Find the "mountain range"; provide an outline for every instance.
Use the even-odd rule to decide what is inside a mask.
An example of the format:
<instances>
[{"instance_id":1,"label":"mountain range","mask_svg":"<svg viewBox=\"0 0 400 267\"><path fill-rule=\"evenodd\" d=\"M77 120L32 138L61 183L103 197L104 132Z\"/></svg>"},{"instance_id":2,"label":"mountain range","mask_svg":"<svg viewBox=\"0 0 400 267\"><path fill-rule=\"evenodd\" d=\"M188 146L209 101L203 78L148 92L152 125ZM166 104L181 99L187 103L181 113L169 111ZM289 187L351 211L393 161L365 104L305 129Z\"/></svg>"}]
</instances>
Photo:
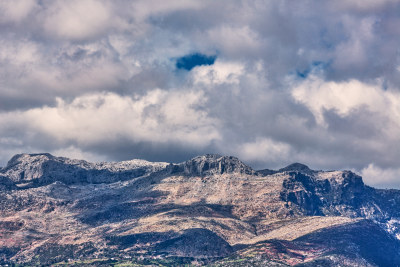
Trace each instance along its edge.
<instances>
[{"instance_id":1,"label":"mountain range","mask_svg":"<svg viewBox=\"0 0 400 267\"><path fill-rule=\"evenodd\" d=\"M400 191L392 189L375 189L364 184L361 177L350 171L327 171L313 170L303 164L295 163L278 170L254 170L235 157L210 154L196 157L181 163L150 162L136 159L131 161L92 163L44 154L19 154L12 157L5 167L0 169L0 264L88 266L171 266L182 265L219 266L400 266Z\"/></svg>"}]
</instances>

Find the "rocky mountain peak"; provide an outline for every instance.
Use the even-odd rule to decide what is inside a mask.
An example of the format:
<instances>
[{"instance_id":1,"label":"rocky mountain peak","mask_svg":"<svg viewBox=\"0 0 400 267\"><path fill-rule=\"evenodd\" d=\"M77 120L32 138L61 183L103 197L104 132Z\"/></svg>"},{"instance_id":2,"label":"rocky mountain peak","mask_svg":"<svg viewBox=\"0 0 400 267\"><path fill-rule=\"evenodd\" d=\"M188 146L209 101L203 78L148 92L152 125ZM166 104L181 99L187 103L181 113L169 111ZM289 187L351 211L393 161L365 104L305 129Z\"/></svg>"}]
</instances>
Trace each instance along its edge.
<instances>
[{"instance_id":1,"label":"rocky mountain peak","mask_svg":"<svg viewBox=\"0 0 400 267\"><path fill-rule=\"evenodd\" d=\"M18 154L14 156L8 161L7 166L0 170L1 174L2 174L8 177L13 181L17 183L29 181L37 179L43 175L43 165L48 162L57 158L48 153L34 154L29 154L23 153L25 154Z\"/></svg>"},{"instance_id":2,"label":"rocky mountain peak","mask_svg":"<svg viewBox=\"0 0 400 267\"><path fill-rule=\"evenodd\" d=\"M24 153L20 154L17 154L12 157L8 162L6 168L8 167L9 168L15 165L20 164L24 164L22 163L29 164L33 162L37 162L39 161L41 162L55 158L54 156L48 153L43 153L31 154Z\"/></svg>"},{"instance_id":3,"label":"rocky mountain peak","mask_svg":"<svg viewBox=\"0 0 400 267\"><path fill-rule=\"evenodd\" d=\"M154 163L141 160L133 160L113 163L102 162L104 163L92 163L82 160L77 160L54 156L48 153L42 153L40 154L19 154L12 157L5 168L0 169L0 175L6 176L16 184L24 184L29 187L49 184L58 181L68 184L81 183L110 183L123 180L131 179L162 170L169 164L161 162Z\"/></svg>"},{"instance_id":4,"label":"rocky mountain peak","mask_svg":"<svg viewBox=\"0 0 400 267\"><path fill-rule=\"evenodd\" d=\"M205 155L196 157L183 163L179 164L181 171L188 175L193 175L202 176L218 174L229 173L237 173L254 174L255 172L253 169L245 164L237 158L232 156L223 156L216 154L207 154Z\"/></svg>"}]
</instances>

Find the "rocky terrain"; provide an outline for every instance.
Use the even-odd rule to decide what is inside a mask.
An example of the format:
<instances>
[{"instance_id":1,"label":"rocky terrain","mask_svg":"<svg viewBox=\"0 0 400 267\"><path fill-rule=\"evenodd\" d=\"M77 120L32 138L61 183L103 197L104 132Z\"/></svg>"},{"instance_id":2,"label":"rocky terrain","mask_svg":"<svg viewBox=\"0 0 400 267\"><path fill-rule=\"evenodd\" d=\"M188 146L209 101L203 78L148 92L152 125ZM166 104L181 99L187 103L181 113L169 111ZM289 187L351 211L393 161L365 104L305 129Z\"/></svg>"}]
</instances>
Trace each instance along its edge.
<instances>
[{"instance_id":1,"label":"rocky terrain","mask_svg":"<svg viewBox=\"0 0 400 267\"><path fill-rule=\"evenodd\" d=\"M200 156L179 164L155 163L139 160L134 160L115 163L90 163L85 161L56 157L49 154L21 154L13 157L4 168L0 168L0 264L103 266L139 266L143 265L166 266L187 264L217 266L400 266L400 190L378 190L365 185L361 177L349 171L315 171L297 162L279 170L254 170L235 157L212 155Z\"/></svg>"}]
</instances>

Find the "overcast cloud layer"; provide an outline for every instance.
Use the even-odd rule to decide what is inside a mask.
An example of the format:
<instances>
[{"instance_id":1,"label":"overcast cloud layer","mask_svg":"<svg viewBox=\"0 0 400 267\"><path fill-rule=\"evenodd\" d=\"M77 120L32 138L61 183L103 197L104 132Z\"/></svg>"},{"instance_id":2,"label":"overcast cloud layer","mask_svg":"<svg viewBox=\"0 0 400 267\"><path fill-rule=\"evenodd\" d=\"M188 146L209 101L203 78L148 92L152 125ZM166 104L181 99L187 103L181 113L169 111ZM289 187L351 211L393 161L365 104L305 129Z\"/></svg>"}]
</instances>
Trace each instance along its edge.
<instances>
[{"instance_id":1,"label":"overcast cloud layer","mask_svg":"<svg viewBox=\"0 0 400 267\"><path fill-rule=\"evenodd\" d=\"M255 168L278 168L293 162L302 162L315 169L352 169L363 175L367 184L382 187L400 187L400 2L396 0L276 1L241 1L141 0L137 1L55 0L0 0L0 167L14 154L25 152L48 152L58 155L97 161L138 158L173 162L182 161L199 154L214 153L237 156ZM214 64L197 66L190 70L176 69L177 60L192 53L216 57Z\"/></svg>"}]
</instances>

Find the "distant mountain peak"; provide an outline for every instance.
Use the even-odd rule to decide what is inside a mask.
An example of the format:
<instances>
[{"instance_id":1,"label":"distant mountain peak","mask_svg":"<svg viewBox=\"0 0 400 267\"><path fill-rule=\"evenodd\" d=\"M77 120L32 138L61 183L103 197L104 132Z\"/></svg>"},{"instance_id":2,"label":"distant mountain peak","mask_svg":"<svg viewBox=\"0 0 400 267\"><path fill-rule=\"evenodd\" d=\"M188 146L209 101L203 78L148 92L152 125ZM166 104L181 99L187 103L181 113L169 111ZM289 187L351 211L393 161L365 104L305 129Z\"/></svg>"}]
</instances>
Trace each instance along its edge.
<instances>
[{"instance_id":1,"label":"distant mountain peak","mask_svg":"<svg viewBox=\"0 0 400 267\"><path fill-rule=\"evenodd\" d=\"M293 172L293 171L306 173L315 172L306 165L299 163L293 163L291 164L278 170L266 169L258 170L257 173L262 176L272 175L277 173L284 172Z\"/></svg>"},{"instance_id":2,"label":"distant mountain peak","mask_svg":"<svg viewBox=\"0 0 400 267\"><path fill-rule=\"evenodd\" d=\"M308 166L300 163L293 163L283 168L279 169L279 172L288 171L312 171Z\"/></svg>"}]
</instances>

